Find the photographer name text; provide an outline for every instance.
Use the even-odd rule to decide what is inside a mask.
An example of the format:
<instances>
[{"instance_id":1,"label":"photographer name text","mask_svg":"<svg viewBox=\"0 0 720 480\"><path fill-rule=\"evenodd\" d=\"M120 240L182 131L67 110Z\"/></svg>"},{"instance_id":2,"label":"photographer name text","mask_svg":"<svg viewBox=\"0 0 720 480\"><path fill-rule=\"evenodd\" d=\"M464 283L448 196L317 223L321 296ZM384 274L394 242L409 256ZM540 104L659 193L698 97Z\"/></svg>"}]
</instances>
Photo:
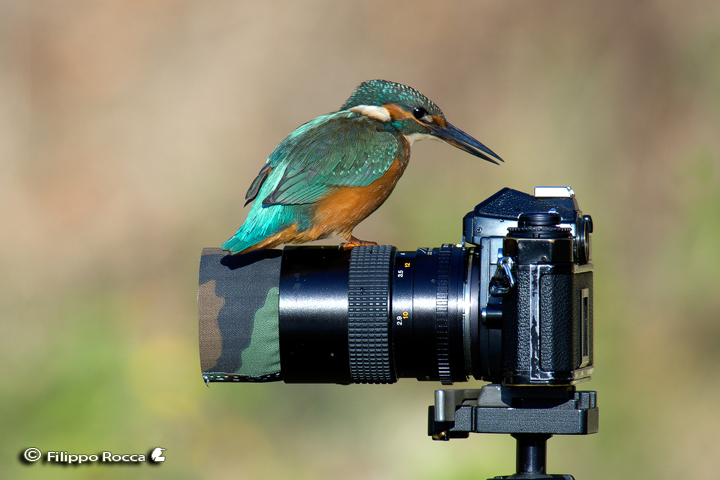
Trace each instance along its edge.
<instances>
[{"instance_id":1,"label":"photographer name text","mask_svg":"<svg viewBox=\"0 0 720 480\"><path fill-rule=\"evenodd\" d=\"M26 462L33 463L41 460L42 463L72 465L77 465L99 463L110 463L137 464L145 462L153 463L162 462L166 459L162 453L165 449L158 447L149 452L142 454L137 453L129 454L117 454L109 451L105 451L95 454L80 454L70 453L66 451L50 451L42 452L36 448L29 448L22 452L23 458Z\"/></svg>"}]
</instances>

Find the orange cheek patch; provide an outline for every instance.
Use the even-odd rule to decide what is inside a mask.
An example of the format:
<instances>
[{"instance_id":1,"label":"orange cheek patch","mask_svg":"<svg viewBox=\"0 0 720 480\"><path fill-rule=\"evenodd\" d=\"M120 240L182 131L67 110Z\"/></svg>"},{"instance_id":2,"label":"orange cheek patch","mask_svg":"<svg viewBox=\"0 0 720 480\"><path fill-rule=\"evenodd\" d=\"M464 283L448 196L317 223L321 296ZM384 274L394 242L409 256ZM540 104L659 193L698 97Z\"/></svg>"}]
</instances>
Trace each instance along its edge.
<instances>
[{"instance_id":1,"label":"orange cheek patch","mask_svg":"<svg viewBox=\"0 0 720 480\"><path fill-rule=\"evenodd\" d=\"M383 107L389 112L392 121L408 118L414 118L411 113L404 111L400 106L396 104L391 103L389 104L384 104Z\"/></svg>"}]
</instances>

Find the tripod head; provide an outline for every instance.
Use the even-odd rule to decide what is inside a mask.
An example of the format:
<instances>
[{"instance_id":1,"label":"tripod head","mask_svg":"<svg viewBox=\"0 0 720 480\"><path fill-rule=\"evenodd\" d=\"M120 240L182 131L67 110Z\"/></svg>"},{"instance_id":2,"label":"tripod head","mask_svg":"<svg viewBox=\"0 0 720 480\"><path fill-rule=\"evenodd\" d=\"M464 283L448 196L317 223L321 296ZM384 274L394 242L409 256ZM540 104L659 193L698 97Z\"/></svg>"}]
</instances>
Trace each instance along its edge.
<instances>
[{"instance_id":1,"label":"tripod head","mask_svg":"<svg viewBox=\"0 0 720 480\"><path fill-rule=\"evenodd\" d=\"M510 387L497 384L488 384L479 389L451 390L435 390L435 405L429 407L428 431L434 440L449 440L453 438L467 438L470 433L509 433L517 440L516 467L517 471L514 475L494 477L496 479L558 479L573 480L572 475L550 475L546 473L546 442L554 434L584 435L598 432L598 409L596 405L596 391L576 391L574 386L556 387Z\"/></svg>"}]
</instances>

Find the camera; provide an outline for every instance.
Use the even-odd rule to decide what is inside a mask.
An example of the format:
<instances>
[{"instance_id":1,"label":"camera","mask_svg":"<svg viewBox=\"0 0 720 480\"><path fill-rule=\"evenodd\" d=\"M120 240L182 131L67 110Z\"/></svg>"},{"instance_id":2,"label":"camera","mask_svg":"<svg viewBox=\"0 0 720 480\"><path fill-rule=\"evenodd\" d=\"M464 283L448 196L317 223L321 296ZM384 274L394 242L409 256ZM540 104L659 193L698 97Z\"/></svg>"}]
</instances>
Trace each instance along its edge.
<instances>
[{"instance_id":1,"label":"camera","mask_svg":"<svg viewBox=\"0 0 720 480\"><path fill-rule=\"evenodd\" d=\"M436 390L434 406L429 407L428 434L437 440L468 437L469 433L510 433L517 439L517 474L505 478L574 478L570 476L545 474L546 442L553 434L586 434L598 432L598 411L595 392L576 391L575 384L588 380L593 372L593 266L591 262L592 218L582 212L570 187L536 187L533 196L507 187L483 201L462 219L462 242L404 252L388 245L360 246L350 249L326 246L292 246L233 255L216 248L204 248L200 261L199 314L201 366L205 382L368 383L392 383L404 377L448 385L473 378L490 383L480 389Z\"/></svg>"},{"instance_id":2,"label":"camera","mask_svg":"<svg viewBox=\"0 0 720 480\"><path fill-rule=\"evenodd\" d=\"M581 212L572 189L565 187L537 187L533 196L506 187L479 204L463 218L463 243L400 252L393 246L361 246L349 250L336 247L301 246L229 256L217 249L206 249L201 257L199 298L201 359L205 381L284 381L288 383L389 383L407 377L450 384L473 378L506 385L572 385L589 378L592 372L592 273L590 237L593 220Z\"/></svg>"}]
</instances>

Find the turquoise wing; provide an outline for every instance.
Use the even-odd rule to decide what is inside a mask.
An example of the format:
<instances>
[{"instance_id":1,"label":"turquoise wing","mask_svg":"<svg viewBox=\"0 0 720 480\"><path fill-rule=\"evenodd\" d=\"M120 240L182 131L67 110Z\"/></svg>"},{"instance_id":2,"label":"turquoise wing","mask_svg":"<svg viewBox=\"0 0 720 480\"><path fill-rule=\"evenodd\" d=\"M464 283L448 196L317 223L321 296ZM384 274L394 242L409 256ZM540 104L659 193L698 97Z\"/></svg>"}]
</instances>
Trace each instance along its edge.
<instances>
[{"instance_id":1,"label":"turquoise wing","mask_svg":"<svg viewBox=\"0 0 720 480\"><path fill-rule=\"evenodd\" d=\"M388 169L397 155L399 147L397 138L391 133L386 131L383 123L358 113L344 111L322 116L300 127L277 146L268 160L273 169L269 177L275 175L272 192L261 198L263 206L305 204L314 203L325 195L330 188L345 186L366 186L381 177Z\"/></svg>"}]
</instances>

